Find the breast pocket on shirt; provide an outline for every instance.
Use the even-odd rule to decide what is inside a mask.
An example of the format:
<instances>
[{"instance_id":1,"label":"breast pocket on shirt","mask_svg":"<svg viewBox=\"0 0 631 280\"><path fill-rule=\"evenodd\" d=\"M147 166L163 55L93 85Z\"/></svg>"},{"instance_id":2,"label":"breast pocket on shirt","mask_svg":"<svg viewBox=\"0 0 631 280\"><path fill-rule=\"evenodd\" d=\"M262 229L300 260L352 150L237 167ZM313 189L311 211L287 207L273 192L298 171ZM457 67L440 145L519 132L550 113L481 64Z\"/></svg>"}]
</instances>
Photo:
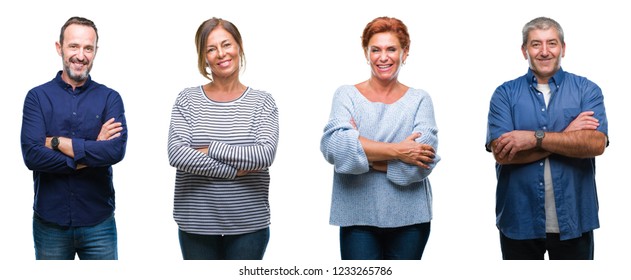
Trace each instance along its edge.
<instances>
[{"instance_id":1,"label":"breast pocket on shirt","mask_svg":"<svg viewBox=\"0 0 631 280\"><path fill-rule=\"evenodd\" d=\"M82 121L82 125L81 138L92 140L96 140L101 130L102 126L105 121L100 113L94 112L87 112L84 119Z\"/></svg>"}]
</instances>

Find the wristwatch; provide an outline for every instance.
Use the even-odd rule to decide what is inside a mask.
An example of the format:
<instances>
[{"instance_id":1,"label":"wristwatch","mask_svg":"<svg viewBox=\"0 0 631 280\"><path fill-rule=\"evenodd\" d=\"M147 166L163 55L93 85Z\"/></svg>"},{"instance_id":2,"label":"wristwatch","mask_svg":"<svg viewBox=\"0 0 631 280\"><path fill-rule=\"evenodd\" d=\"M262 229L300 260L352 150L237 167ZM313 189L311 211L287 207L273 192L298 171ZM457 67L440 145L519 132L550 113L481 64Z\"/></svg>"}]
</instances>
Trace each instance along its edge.
<instances>
[{"instance_id":1,"label":"wristwatch","mask_svg":"<svg viewBox=\"0 0 631 280\"><path fill-rule=\"evenodd\" d=\"M59 151L59 146L60 142L58 137L57 136L53 136L55 137L52 137L51 141L51 145L53 150Z\"/></svg>"},{"instance_id":2,"label":"wristwatch","mask_svg":"<svg viewBox=\"0 0 631 280\"><path fill-rule=\"evenodd\" d=\"M545 132L542 130L539 130L535 131L536 142L536 146L537 148L541 148L543 138L545 137Z\"/></svg>"}]
</instances>

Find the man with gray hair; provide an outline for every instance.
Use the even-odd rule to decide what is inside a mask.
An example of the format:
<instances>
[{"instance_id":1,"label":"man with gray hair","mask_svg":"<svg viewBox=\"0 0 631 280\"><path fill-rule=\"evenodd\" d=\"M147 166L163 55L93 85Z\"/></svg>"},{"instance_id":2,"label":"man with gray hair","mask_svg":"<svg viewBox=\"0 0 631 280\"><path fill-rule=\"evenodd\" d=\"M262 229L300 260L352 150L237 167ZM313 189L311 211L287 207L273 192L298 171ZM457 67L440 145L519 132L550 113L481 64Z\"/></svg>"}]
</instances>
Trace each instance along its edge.
<instances>
[{"instance_id":1,"label":"man with gray hair","mask_svg":"<svg viewBox=\"0 0 631 280\"><path fill-rule=\"evenodd\" d=\"M599 227L597 194L595 176L595 157L601 155L608 145L608 127L602 91L596 84L586 78L564 71L560 62L565 53L565 42L562 28L555 20L540 16L527 23L522 30L523 36L522 53L529 65L526 75L504 83L497 88L491 97L485 147L495 158L497 179L496 202L496 224L500 233L500 241L503 259L544 259L547 251L548 259L593 259L594 249L593 230Z\"/></svg>"}]
</instances>

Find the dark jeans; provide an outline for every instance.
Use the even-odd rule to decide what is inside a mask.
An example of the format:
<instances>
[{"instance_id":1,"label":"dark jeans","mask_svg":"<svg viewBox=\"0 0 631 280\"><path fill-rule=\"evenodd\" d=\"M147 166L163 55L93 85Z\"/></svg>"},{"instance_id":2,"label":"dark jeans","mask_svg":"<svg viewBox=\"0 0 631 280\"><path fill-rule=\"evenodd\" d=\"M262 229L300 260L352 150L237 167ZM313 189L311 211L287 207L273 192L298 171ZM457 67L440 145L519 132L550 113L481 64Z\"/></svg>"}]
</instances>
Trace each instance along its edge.
<instances>
[{"instance_id":1,"label":"dark jeans","mask_svg":"<svg viewBox=\"0 0 631 280\"><path fill-rule=\"evenodd\" d=\"M584 232L581 237L561 241L558 234L548 233L545 238L540 239L518 240L511 239L507 237L500 232L500 238L502 254L504 260L543 260L546 250L550 260L594 260L594 246L593 231Z\"/></svg>"},{"instance_id":2,"label":"dark jeans","mask_svg":"<svg viewBox=\"0 0 631 280\"><path fill-rule=\"evenodd\" d=\"M82 227L66 227L47 222L43 220L34 213L33 222L33 232L36 260L74 260L76 255L82 260L117 260L117 234L116 223L113 215L104 221L94 226Z\"/></svg>"},{"instance_id":3,"label":"dark jeans","mask_svg":"<svg viewBox=\"0 0 631 280\"><path fill-rule=\"evenodd\" d=\"M184 260L262 260L270 237L270 232L269 227L251 233L236 235L202 235L189 233L179 230L179 238L182 255Z\"/></svg>"},{"instance_id":4,"label":"dark jeans","mask_svg":"<svg viewBox=\"0 0 631 280\"><path fill-rule=\"evenodd\" d=\"M430 231L430 222L395 228L382 228L370 226L352 226L340 228L340 240L341 258L344 260L420 260L429 237Z\"/></svg>"}]
</instances>

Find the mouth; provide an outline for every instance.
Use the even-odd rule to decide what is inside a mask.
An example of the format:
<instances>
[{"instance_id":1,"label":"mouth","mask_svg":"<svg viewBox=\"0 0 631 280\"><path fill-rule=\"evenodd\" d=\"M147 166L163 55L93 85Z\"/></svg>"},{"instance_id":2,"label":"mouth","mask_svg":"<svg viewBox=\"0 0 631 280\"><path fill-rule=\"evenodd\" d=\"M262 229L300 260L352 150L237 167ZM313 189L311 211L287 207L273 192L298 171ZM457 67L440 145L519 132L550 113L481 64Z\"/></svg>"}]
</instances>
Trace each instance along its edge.
<instances>
[{"instance_id":1,"label":"mouth","mask_svg":"<svg viewBox=\"0 0 631 280\"><path fill-rule=\"evenodd\" d=\"M226 67L230 65L231 61L232 60L224 60L226 61L221 61L218 63L216 64L221 67Z\"/></svg>"},{"instance_id":2,"label":"mouth","mask_svg":"<svg viewBox=\"0 0 631 280\"><path fill-rule=\"evenodd\" d=\"M394 64L384 64L382 65L376 65L379 70L386 70L390 69L393 65Z\"/></svg>"}]
</instances>

